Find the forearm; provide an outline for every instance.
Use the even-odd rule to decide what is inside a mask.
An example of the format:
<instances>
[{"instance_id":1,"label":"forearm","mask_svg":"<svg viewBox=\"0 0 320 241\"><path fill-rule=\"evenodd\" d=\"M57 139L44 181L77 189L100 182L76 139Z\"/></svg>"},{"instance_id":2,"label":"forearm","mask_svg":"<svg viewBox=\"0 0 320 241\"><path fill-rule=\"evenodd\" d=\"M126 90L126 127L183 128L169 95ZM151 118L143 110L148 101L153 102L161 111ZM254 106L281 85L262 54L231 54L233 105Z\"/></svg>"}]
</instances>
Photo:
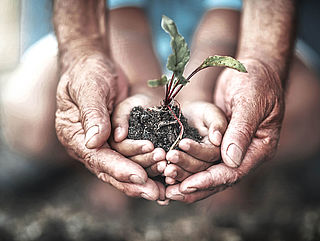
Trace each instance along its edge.
<instances>
[{"instance_id":1,"label":"forearm","mask_svg":"<svg viewBox=\"0 0 320 241\"><path fill-rule=\"evenodd\" d=\"M82 58L86 58L88 56L100 54L107 54L108 52L107 45L108 47L106 29L106 9L104 0L94 0L90 1L82 0L55 0L54 5L53 20L55 32L58 40L60 61L62 72L76 61Z\"/></svg>"},{"instance_id":2,"label":"forearm","mask_svg":"<svg viewBox=\"0 0 320 241\"><path fill-rule=\"evenodd\" d=\"M198 27L192 42L191 51L191 56L190 61L186 67L185 76L187 76L202 63L204 59L211 55L223 55L234 56L236 52L236 48L238 39L238 34L240 14L238 11L221 9L215 9L206 13ZM212 102L212 95L216 80L222 68L208 68L208 69L201 71L194 76L189 84L184 87L179 100L183 102L186 100L190 101L199 100L210 102Z\"/></svg>"},{"instance_id":3,"label":"forearm","mask_svg":"<svg viewBox=\"0 0 320 241\"><path fill-rule=\"evenodd\" d=\"M141 9L135 8L124 8L120 9L112 10L110 14L110 28L111 32L110 36L111 50L112 56L115 61L122 69L124 71L130 82L130 95L138 94L142 93L145 94L149 93L153 95L164 96L162 90L158 88L151 88L147 86L147 80L159 78L161 75L161 68L153 49L151 31L146 17Z\"/></svg>"},{"instance_id":4,"label":"forearm","mask_svg":"<svg viewBox=\"0 0 320 241\"><path fill-rule=\"evenodd\" d=\"M248 58L255 59L269 66L278 76L284 87L288 71L289 61L291 56L294 43L295 31L295 7L294 0L244 0L240 37L240 41L238 49L238 59Z\"/></svg>"}]
</instances>

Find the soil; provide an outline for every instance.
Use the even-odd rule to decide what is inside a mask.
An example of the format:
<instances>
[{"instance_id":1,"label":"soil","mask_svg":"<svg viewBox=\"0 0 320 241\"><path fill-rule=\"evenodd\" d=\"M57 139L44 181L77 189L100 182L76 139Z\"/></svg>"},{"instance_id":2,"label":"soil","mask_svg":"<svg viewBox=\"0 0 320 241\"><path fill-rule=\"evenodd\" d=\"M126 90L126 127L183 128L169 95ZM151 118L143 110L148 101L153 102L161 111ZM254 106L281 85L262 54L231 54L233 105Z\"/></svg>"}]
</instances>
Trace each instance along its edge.
<instances>
[{"instance_id":1,"label":"soil","mask_svg":"<svg viewBox=\"0 0 320 241\"><path fill-rule=\"evenodd\" d=\"M169 109L167 106L159 106L151 108L144 109L143 107L139 106L133 108L130 114L129 123L128 138L136 140L149 140L153 143L155 147L163 148L167 152L177 139L180 133L181 128L178 122L174 117L173 113ZM183 115L180 110L179 106L173 106L171 109L180 120L184 128L182 138L189 138L199 142L204 138L198 133L197 129L189 125L187 119ZM177 145L172 149L178 149Z\"/></svg>"},{"instance_id":2,"label":"soil","mask_svg":"<svg viewBox=\"0 0 320 241\"><path fill-rule=\"evenodd\" d=\"M277 240L290 241L320 241L320 153L312 159L280 161L276 160L263 164L249 176L229 189L194 204L188 205L178 202L171 202L169 206L163 207L154 202L127 197L128 205L125 211L121 213L110 212L110 205L105 208L98 206L89 198L94 182L100 181L78 162L71 160L72 166L59 169L34 167L36 160L26 160L11 151L0 141L0 241L80 241L84 240L97 241L103 240L118 241L191 241L195 240L208 241L273 241ZM105 199L110 199L115 194L106 192ZM49 161L43 160L39 163L48 165ZM111 188L105 183L106 191Z\"/></svg>"}]
</instances>

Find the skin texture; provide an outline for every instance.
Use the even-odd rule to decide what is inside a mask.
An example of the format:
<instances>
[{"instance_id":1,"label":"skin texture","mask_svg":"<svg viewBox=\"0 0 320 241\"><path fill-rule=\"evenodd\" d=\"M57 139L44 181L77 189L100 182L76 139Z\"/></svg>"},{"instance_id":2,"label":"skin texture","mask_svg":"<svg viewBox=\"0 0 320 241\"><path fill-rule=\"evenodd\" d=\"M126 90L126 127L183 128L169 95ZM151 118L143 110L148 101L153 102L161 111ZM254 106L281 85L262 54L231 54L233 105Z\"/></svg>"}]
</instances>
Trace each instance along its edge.
<instances>
[{"instance_id":1,"label":"skin texture","mask_svg":"<svg viewBox=\"0 0 320 241\"><path fill-rule=\"evenodd\" d=\"M106 137L110 131L109 112L114 119L118 106L112 104L126 98L127 82L132 86L129 90L130 96L139 96L139 91L150 94L152 102L148 103L143 95L136 99L151 105L158 104L163 97L162 89L150 89L145 84L147 79L152 79L160 76L161 71L152 49L150 31L142 11L134 8L112 10L109 17L110 27L104 28L105 20L87 19L104 13L102 1L94 14L90 14L92 7L99 1L55 1L55 21L60 49L59 58L60 68L57 72L57 56L39 45L32 51L1 91L1 125L5 138L12 149L43 162L51 158L55 161L62 158L57 155L62 153L56 137L53 132L57 82L60 78L57 101L58 109L56 122L59 138L72 155L83 163L102 180L111 184L128 195L156 200L162 204L169 204L165 197L190 203L204 198L224 189L237 182L257 166L271 157L275 151L281 119L283 114L283 91L286 86L285 75L291 47L293 9L290 1L258 1L256 6L247 13L251 2L246 2L242 26L247 21L251 27L241 27L241 43L238 47L238 57L250 70L248 75L243 75L233 71L225 70L216 82L222 68L211 68L197 74L178 96L181 106L187 101L202 102L212 102L213 91L216 86L214 98L217 104L226 114L230 123L226 133L221 140L224 157L231 139L242 148L244 157L240 166L235 169L226 157L224 162L196 174L192 173L189 158L199 154L198 159L208 160L208 150L204 148L201 152L186 140L180 141L180 147L185 151L178 159L179 165L167 165L163 160L153 164L153 145L143 141L135 145L123 142L128 149L121 149L122 155L111 150L107 144L94 148L87 148L85 133L88 133L88 127L97 125L107 127L95 138L94 145ZM304 160L318 150L320 135L315 135L319 130L319 80L314 73L300 61L296 59L292 65L288 84L286 109L277 158L291 166L293 158ZM191 60L186 70L189 74L209 54L231 55L235 57L237 45L240 13L230 10L211 10L204 17L193 40ZM167 183L183 182L179 184L171 186L165 190L163 186L148 179L147 175L152 176L163 172L167 177ZM131 174L138 174L147 184L142 185L134 184L129 181ZM113 130L119 144L125 138L126 132ZM212 132L207 128L215 149L219 149ZM187 109L187 105L183 107L185 116L194 111ZM122 14L138 21L125 21ZM106 29L110 29L110 37L104 35ZM257 17L262 15L264 22L259 23ZM301 145L301 140L308 140L307 145ZM133 178L133 183L139 183L139 178ZM109 90L113 90L117 93L108 95ZM198 166L194 165L194 172L198 171ZM185 166L190 172L185 170L179 166ZM145 64L148 68L138 69ZM276 69L274 60L280 67ZM136 69L140 70L138 74L134 73ZM158 160L163 159L163 152ZM264 35L269 37L261 40ZM177 176L172 175L177 170ZM113 125L114 130L119 126ZM236 132L242 128L243 132Z\"/></svg>"},{"instance_id":2,"label":"skin texture","mask_svg":"<svg viewBox=\"0 0 320 241\"><path fill-rule=\"evenodd\" d=\"M226 70L219 76L215 92L215 102L226 114L229 121L227 129L222 141L221 150L222 159L224 163L210 167L206 171L198 173L188 178L181 183L167 188L166 196L171 199L183 201L189 203L205 198L236 183L264 161L271 159L275 153L280 133L281 125L284 113L284 90L287 76L288 60L291 55L292 43L294 32L294 7L292 1L252 1L248 0L244 2L238 58L246 67L249 74L238 73L231 70Z\"/></svg>"},{"instance_id":3,"label":"skin texture","mask_svg":"<svg viewBox=\"0 0 320 241\"><path fill-rule=\"evenodd\" d=\"M106 142L110 135L111 129L110 117L114 104L120 101L127 95L128 81L125 75L109 57L108 38L106 31L106 15L104 1L62 1L56 0L54 6L54 23L59 45L60 61L60 80L58 85L57 96L56 129L58 138L70 155L79 160L93 173L104 182L111 184L129 196L142 197L151 200L164 199L164 188L150 179L144 169L139 165L124 157L110 148Z\"/></svg>"}]
</instances>

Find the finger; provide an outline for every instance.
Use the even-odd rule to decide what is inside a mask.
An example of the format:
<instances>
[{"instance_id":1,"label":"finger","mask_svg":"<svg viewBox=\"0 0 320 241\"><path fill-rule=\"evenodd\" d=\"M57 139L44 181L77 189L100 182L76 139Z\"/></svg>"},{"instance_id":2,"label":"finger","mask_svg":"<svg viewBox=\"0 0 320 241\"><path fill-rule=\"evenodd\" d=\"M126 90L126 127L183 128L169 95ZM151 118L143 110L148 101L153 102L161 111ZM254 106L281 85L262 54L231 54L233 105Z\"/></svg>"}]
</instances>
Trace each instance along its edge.
<instances>
[{"instance_id":1,"label":"finger","mask_svg":"<svg viewBox=\"0 0 320 241\"><path fill-rule=\"evenodd\" d=\"M161 161L154 164L147 168L146 167L146 171L149 177L153 177L157 176L162 175L167 165L167 163L164 159L164 161Z\"/></svg>"},{"instance_id":2,"label":"finger","mask_svg":"<svg viewBox=\"0 0 320 241\"><path fill-rule=\"evenodd\" d=\"M217 147L207 140L206 143L199 143L190 139L185 138L181 140L179 144L179 148L186 152L188 154L197 159L208 162L213 162L219 159L220 159L220 148Z\"/></svg>"},{"instance_id":3,"label":"finger","mask_svg":"<svg viewBox=\"0 0 320 241\"><path fill-rule=\"evenodd\" d=\"M168 177L165 178L165 183L169 185L172 185L177 183L177 181L175 179Z\"/></svg>"},{"instance_id":4,"label":"finger","mask_svg":"<svg viewBox=\"0 0 320 241\"><path fill-rule=\"evenodd\" d=\"M161 183L157 181L155 181L155 183L158 187L159 191L159 196L158 200L163 201L167 200L166 199L166 193L165 186Z\"/></svg>"},{"instance_id":5,"label":"finger","mask_svg":"<svg viewBox=\"0 0 320 241\"><path fill-rule=\"evenodd\" d=\"M107 174L115 179L120 182L124 182L138 184L145 184L148 178L147 174L143 168L139 165L124 157L118 153L110 149L106 148L100 148L102 149L92 151L86 154L84 161L88 169L95 173L99 178L99 175Z\"/></svg>"},{"instance_id":6,"label":"finger","mask_svg":"<svg viewBox=\"0 0 320 241\"><path fill-rule=\"evenodd\" d=\"M150 166L156 163L157 162L165 160L166 156L166 155L165 151L161 148L156 148L151 152L144 154L137 155L130 157L131 160L145 168Z\"/></svg>"},{"instance_id":7,"label":"finger","mask_svg":"<svg viewBox=\"0 0 320 241\"><path fill-rule=\"evenodd\" d=\"M222 111L221 109L214 105L209 105L205 113L209 113L204 115L204 123L209 129L209 134L208 132L209 139L212 144L216 146L220 146L222 141L222 135L224 134L227 127L227 121L225 115Z\"/></svg>"},{"instance_id":8,"label":"finger","mask_svg":"<svg viewBox=\"0 0 320 241\"><path fill-rule=\"evenodd\" d=\"M180 185L182 184L177 184L175 185L174 185L167 187L166 192L166 197L171 200L180 201L186 203L193 203L200 200L204 199L218 192L222 191L221 187L214 190L206 191L196 191L193 193L188 194L180 192Z\"/></svg>"},{"instance_id":9,"label":"finger","mask_svg":"<svg viewBox=\"0 0 320 241\"><path fill-rule=\"evenodd\" d=\"M246 108L248 107L237 105L233 110L230 122L223 138L221 149L221 155L223 160L225 164L231 167L239 167L245 155L253 137L258 127L260 121L257 117L254 111L257 107Z\"/></svg>"},{"instance_id":10,"label":"finger","mask_svg":"<svg viewBox=\"0 0 320 241\"><path fill-rule=\"evenodd\" d=\"M138 140L126 139L120 142L115 142L112 137L109 140L109 142L112 148L114 149L118 152L125 156L132 156L146 153L150 152L154 150L154 146L153 146L152 142L151 142L147 140Z\"/></svg>"},{"instance_id":11,"label":"finger","mask_svg":"<svg viewBox=\"0 0 320 241\"><path fill-rule=\"evenodd\" d=\"M168 206L170 202L170 199L165 199L164 201L158 200L157 201L158 204L162 206Z\"/></svg>"},{"instance_id":12,"label":"finger","mask_svg":"<svg viewBox=\"0 0 320 241\"><path fill-rule=\"evenodd\" d=\"M241 172L233 168L228 167L223 163L216 165L212 166L205 171L197 173L189 177L182 182L180 186L180 191L183 193L192 193L199 190L213 190L219 187L223 186L227 187L239 181Z\"/></svg>"},{"instance_id":13,"label":"finger","mask_svg":"<svg viewBox=\"0 0 320 241\"><path fill-rule=\"evenodd\" d=\"M178 165L185 170L193 173L197 172L202 171L209 167L212 163L205 162L197 159L191 156L184 152L176 150L172 150L168 152L166 156L166 160L177 165Z\"/></svg>"},{"instance_id":14,"label":"finger","mask_svg":"<svg viewBox=\"0 0 320 241\"><path fill-rule=\"evenodd\" d=\"M155 182L150 179L148 179L146 183L142 185L137 184L133 184L120 182L109 175L105 173L105 174L99 176L100 179L104 182L109 183L119 190L123 192L128 196L135 197L140 197L144 198L148 200L154 200L152 201L159 199L159 194L160 194L158 186Z\"/></svg>"},{"instance_id":15,"label":"finger","mask_svg":"<svg viewBox=\"0 0 320 241\"><path fill-rule=\"evenodd\" d=\"M96 148L102 146L106 142L109 137L111 129L110 119L109 115L112 110L113 98L116 90L114 86L110 86L106 80L106 78L113 79L114 75L108 74L106 76L98 75L94 75L94 79L81 81L78 83L83 83L83 85L77 85L73 88L69 88L70 95L77 105L80 111L80 118L83 128L85 132L85 141L86 147L91 149Z\"/></svg>"},{"instance_id":16,"label":"finger","mask_svg":"<svg viewBox=\"0 0 320 241\"><path fill-rule=\"evenodd\" d=\"M189 177L182 182L180 186L180 191L183 193L191 193L195 192L199 190L213 190L226 188L240 181L240 179L266 160L268 160L274 155L275 151L275 147L277 143L276 139L272 140L269 138L261 138L263 139L254 138L250 147L248 148L247 153L241 165L237 168L233 168L229 167L223 163L209 167L206 171L200 172L193 175Z\"/></svg>"},{"instance_id":17,"label":"finger","mask_svg":"<svg viewBox=\"0 0 320 241\"><path fill-rule=\"evenodd\" d=\"M129 124L128 122L132 108L136 106L144 106L149 101L147 97L143 95L137 95L129 98L119 104L115 109L112 116L112 126L115 128L114 133L114 138L115 142L119 142L123 140L127 137Z\"/></svg>"},{"instance_id":18,"label":"finger","mask_svg":"<svg viewBox=\"0 0 320 241\"><path fill-rule=\"evenodd\" d=\"M193 174L189 172L174 164L168 164L164 171L164 176L169 177L176 180L180 182L187 178L188 177L192 175Z\"/></svg>"}]
</instances>

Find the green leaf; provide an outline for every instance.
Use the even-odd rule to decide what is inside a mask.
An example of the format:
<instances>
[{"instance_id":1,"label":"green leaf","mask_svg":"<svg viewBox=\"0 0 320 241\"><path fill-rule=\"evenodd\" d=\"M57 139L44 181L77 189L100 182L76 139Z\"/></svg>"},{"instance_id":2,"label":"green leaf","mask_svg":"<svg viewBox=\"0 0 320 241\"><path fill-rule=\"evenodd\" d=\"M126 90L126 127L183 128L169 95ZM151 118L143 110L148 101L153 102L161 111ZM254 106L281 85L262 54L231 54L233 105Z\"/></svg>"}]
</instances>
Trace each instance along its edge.
<instances>
[{"instance_id":1,"label":"green leaf","mask_svg":"<svg viewBox=\"0 0 320 241\"><path fill-rule=\"evenodd\" d=\"M168 80L166 75L162 75L162 77L160 79L148 80L148 86L151 87L156 87L163 86L167 84Z\"/></svg>"},{"instance_id":2,"label":"green leaf","mask_svg":"<svg viewBox=\"0 0 320 241\"><path fill-rule=\"evenodd\" d=\"M180 35L175 24L173 20L164 15L162 16L161 27L170 35L171 39L171 47L173 52L168 58L167 65L167 69L170 70L174 72L175 76L179 76L183 73L185 66L189 60L190 56L190 52L188 48L187 44L183 36Z\"/></svg>"},{"instance_id":3,"label":"green leaf","mask_svg":"<svg viewBox=\"0 0 320 241\"><path fill-rule=\"evenodd\" d=\"M198 68L203 69L209 67L217 66L228 67L237 70L241 72L247 73L247 71L245 67L242 63L235 59L229 56L225 56L213 55L215 56L211 56L204 60L200 67Z\"/></svg>"}]
</instances>

